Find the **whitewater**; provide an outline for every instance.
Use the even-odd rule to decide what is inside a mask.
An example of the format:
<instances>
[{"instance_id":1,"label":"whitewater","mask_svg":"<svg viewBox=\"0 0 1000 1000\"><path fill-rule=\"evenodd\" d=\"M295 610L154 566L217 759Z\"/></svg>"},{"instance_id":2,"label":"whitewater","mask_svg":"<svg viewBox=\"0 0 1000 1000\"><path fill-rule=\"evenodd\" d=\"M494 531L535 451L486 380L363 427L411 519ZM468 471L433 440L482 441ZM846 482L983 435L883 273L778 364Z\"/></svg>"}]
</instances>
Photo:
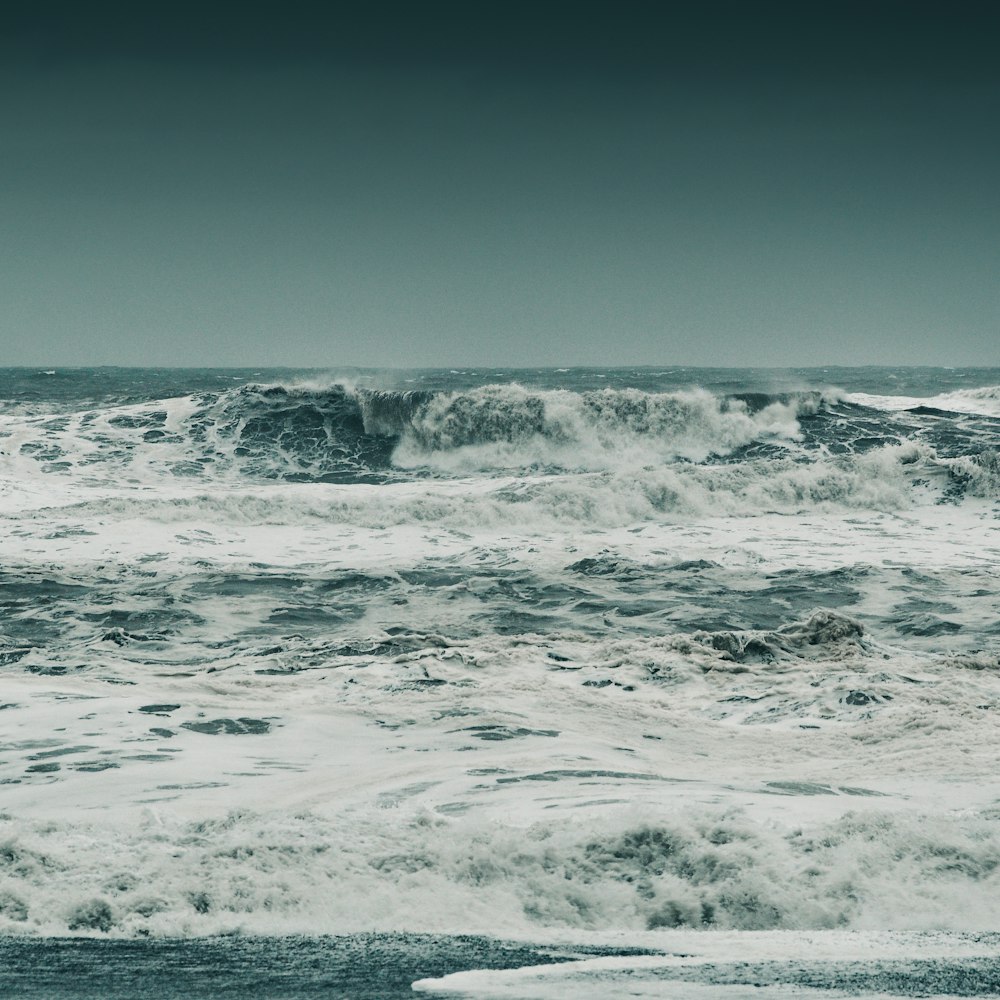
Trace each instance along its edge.
<instances>
[{"instance_id":1,"label":"whitewater","mask_svg":"<svg viewBox=\"0 0 1000 1000\"><path fill-rule=\"evenodd\" d=\"M419 978L416 989L438 996L613 996L625 979L637 996L747 996L733 961L784 996L807 996L823 982L815 963L881 961L883 993L949 993L919 963L950 962L989 992L1000 957L1000 369L160 370L153 369L0 370L0 940L163 941L369 935L483 937L551 951L465 954ZM519 971L474 971L478 961ZM794 978L773 971L794 958Z\"/></svg>"}]
</instances>

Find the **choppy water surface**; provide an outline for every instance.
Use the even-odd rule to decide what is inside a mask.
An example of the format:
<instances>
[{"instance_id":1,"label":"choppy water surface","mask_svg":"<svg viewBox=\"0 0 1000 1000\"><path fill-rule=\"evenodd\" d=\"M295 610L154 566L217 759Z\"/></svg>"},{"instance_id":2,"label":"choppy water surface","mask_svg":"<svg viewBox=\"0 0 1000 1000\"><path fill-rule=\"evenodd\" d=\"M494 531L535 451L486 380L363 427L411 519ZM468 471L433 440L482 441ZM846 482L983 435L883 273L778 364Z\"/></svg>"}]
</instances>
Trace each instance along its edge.
<instances>
[{"instance_id":1,"label":"choppy water surface","mask_svg":"<svg viewBox=\"0 0 1000 1000\"><path fill-rule=\"evenodd\" d=\"M390 371L0 370L0 932L119 937L432 931L510 934L862 928L980 930L998 926L1000 891L1000 369L695 370Z\"/></svg>"}]
</instances>

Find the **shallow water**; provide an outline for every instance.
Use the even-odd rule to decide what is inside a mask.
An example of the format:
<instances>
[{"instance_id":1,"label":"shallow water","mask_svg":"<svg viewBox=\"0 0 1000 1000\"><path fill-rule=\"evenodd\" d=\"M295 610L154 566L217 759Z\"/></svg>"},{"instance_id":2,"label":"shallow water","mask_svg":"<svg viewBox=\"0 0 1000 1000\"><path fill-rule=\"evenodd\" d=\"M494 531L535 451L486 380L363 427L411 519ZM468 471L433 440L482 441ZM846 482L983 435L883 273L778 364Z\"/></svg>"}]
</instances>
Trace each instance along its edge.
<instances>
[{"instance_id":1,"label":"shallow water","mask_svg":"<svg viewBox=\"0 0 1000 1000\"><path fill-rule=\"evenodd\" d=\"M581 945L535 946L468 936L371 934L331 937L148 939L41 938L0 938L0 996L76 1000L210 1000L221 997L251 997L268 1000L315 997L330 1000L401 1000L413 997L503 997L512 1000L539 1000L543 998L633 996L729 1000L783 998L898 996L995 996L1000 990L999 942L952 941L954 951L971 950L988 954L898 958L811 958L794 938L787 941L788 960L721 960L692 963L682 950L658 958L656 951Z\"/></svg>"},{"instance_id":2,"label":"shallow water","mask_svg":"<svg viewBox=\"0 0 1000 1000\"><path fill-rule=\"evenodd\" d=\"M361 935L329 938L232 938L140 940L51 939L0 939L0 996L84 1000L138 1000L142 998L204 1000L220 997L251 997L269 1000L315 997L349 1000L391 1000L414 997L411 982L471 967L500 968L539 963L548 959L531 948L470 937L450 938L410 935Z\"/></svg>"}]
</instances>

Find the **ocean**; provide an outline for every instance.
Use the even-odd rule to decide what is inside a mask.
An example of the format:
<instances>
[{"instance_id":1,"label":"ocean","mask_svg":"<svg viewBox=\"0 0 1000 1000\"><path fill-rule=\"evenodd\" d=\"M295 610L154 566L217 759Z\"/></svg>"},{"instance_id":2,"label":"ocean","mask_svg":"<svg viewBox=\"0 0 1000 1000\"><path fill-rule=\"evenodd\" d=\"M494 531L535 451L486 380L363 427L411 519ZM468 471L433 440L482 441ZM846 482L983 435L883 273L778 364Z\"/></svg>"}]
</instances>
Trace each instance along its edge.
<instances>
[{"instance_id":1,"label":"ocean","mask_svg":"<svg viewBox=\"0 0 1000 1000\"><path fill-rule=\"evenodd\" d=\"M815 988L985 995L1000 991L1000 383L1000 369L848 368L760 370L671 368L538 370L0 369L0 952L0 996L90 996L86 968L158 969L181 953L188 978L113 996L231 995L210 980L213 961L248 996L402 996L416 979L426 995L538 997L620 995L718 997L810 995ZM389 956L391 987L365 977L373 951ZM312 970L298 987L267 976L298 961ZM30 993L30 975L62 970Z\"/></svg>"}]
</instances>

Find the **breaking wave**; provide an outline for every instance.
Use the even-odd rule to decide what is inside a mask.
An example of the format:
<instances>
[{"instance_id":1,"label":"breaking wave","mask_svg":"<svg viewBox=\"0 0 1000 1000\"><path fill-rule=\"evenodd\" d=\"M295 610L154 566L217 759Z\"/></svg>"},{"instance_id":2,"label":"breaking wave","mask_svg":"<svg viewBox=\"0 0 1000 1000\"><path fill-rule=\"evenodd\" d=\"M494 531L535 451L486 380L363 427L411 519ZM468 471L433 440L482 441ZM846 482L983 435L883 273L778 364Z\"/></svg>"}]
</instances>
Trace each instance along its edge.
<instances>
[{"instance_id":1,"label":"breaking wave","mask_svg":"<svg viewBox=\"0 0 1000 1000\"><path fill-rule=\"evenodd\" d=\"M323 388L249 385L224 392L72 414L7 418L0 432L0 448L8 463L32 464L46 472L63 472L109 464L128 467L135 475L155 470L193 479L231 471L267 479L314 481L353 481L391 473L394 468L424 467L439 472L539 468L593 470L724 456L758 442L786 443L801 440L798 413L817 409L816 394L784 399L717 397L701 390L657 394L628 389L587 392L529 390L517 385L494 385L464 392L382 391L335 385Z\"/></svg>"},{"instance_id":2,"label":"breaking wave","mask_svg":"<svg viewBox=\"0 0 1000 1000\"><path fill-rule=\"evenodd\" d=\"M952 413L977 415L991 417L1000 417L1000 386L986 386L974 388L961 389L928 397L896 396L877 395L866 393L854 393L844 397L864 406L890 411L906 411L923 410L927 412L937 412L943 415Z\"/></svg>"},{"instance_id":3,"label":"breaking wave","mask_svg":"<svg viewBox=\"0 0 1000 1000\"><path fill-rule=\"evenodd\" d=\"M228 391L66 414L6 417L0 425L0 462L22 482L43 475L65 475L89 485L163 483L257 482L425 485L424 493L315 497L309 502L334 519L380 524L440 517L461 524L463 500L436 489L432 481L485 476L490 488L474 497L478 519L513 505L543 521L548 516L602 522L673 514L784 511L824 505L900 507L914 486L933 484L939 499L997 495L1000 479L994 428L940 426L941 420L921 428L845 401L842 392L714 395L702 389L656 393L625 388L593 391L537 390L510 383L454 392L371 390L340 384L324 387L249 384Z\"/></svg>"},{"instance_id":4,"label":"breaking wave","mask_svg":"<svg viewBox=\"0 0 1000 1000\"><path fill-rule=\"evenodd\" d=\"M593 470L657 464L682 459L699 463L713 456L724 456L758 441L792 442L802 438L797 419L801 406L811 406L812 400L773 400L755 411L740 397L719 398L703 390L652 394L632 389L580 393L556 390L540 393L514 385L491 386L469 393L436 395L414 412L402 434L395 461L405 467L424 465L450 472L468 472L483 469L545 467L573 470Z\"/></svg>"},{"instance_id":5,"label":"breaking wave","mask_svg":"<svg viewBox=\"0 0 1000 1000\"><path fill-rule=\"evenodd\" d=\"M208 821L164 821L151 812L137 825L113 828L0 818L0 930L17 934L203 935L228 932L333 933L377 929L530 934L544 928L652 930L679 927L755 930L777 928L990 929L1000 920L1000 835L992 817L935 818L855 811L820 826L781 832L732 809L665 819L638 815L516 827L418 812L390 827L375 814L329 819L307 812L290 815L241 811Z\"/></svg>"},{"instance_id":6,"label":"breaking wave","mask_svg":"<svg viewBox=\"0 0 1000 1000\"><path fill-rule=\"evenodd\" d=\"M361 483L345 486L288 485L278 493L263 487L246 487L236 491L203 491L146 495L118 494L61 506L64 518L132 517L167 523L203 518L235 524L295 524L311 520L376 529L409 524L431 524L457 531L488 528L536 530L568 524L610 528L636 522L683 520L699 516L752 516L771 513L816 513L850 510L902 511L917 502L960 502L964 496L995 497L1000 495L1000 471L995 457L939 460L930 449L895 445L861 455L825 456L808 463L787 457L726 464L675 463L629 471L490 477L476 481L424 479L378 486Z\"/></svg>"}]
</instances>

